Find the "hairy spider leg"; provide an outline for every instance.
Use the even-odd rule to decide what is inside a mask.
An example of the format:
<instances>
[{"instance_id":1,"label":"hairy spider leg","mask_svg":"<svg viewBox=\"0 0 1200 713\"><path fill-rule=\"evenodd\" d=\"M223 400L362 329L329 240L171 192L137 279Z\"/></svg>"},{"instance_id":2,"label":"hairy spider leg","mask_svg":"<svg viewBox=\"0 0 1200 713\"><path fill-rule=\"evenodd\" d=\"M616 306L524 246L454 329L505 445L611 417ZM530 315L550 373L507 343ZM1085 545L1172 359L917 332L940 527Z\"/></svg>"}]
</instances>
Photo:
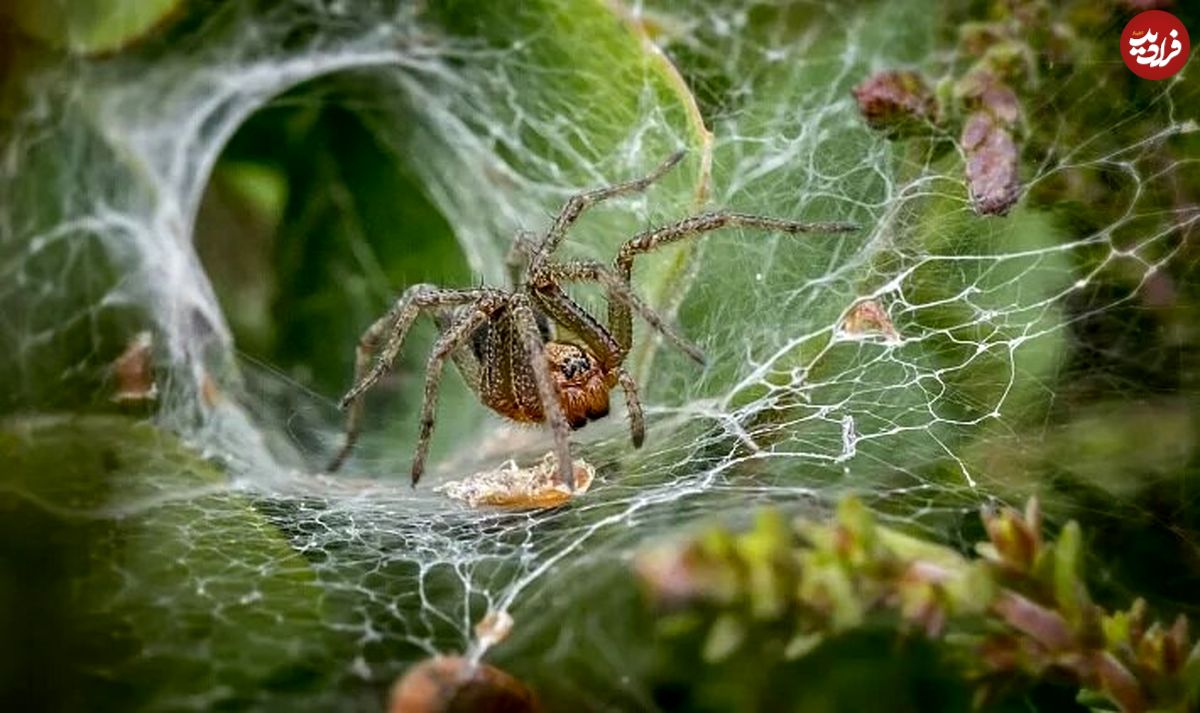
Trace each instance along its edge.
<instances>
[{"instance_id":1,"label":"hairy spider leg","mask_svg":"<svg viewBox=\"0 0 1200 713\"><path fill-rule=\"evenodd\" d=\"M652 309L638 298L614 270L598 262L581 260L544 265L540 274L532 279L533 294L538 298L539 305L574 331L592 347L605 362L606 369L613 369L623 361L631 346L629 339L622 341L620 337L599 326L594 319L588 318L601 331L581 323L572 316L574 312L587 314L557 287L557 282L592 282L600 284L606 291L610 303L621 303L629 310L634 311L671 343L701 365L705 364L705 357L701 349L686 339ZM615 344L616 352L611 348L609 344ZM584 331L576 331L576 324ZM589 337L597 342L594 346Z\"/></svg>"},{"instance_id":2,"label":"hairy spider leg","mask_svg":"<svg viewBox=\"0 0 1200 713\"><path fill-rule=\"evenodd\" d=\"M574 490L574 469L569 443L570 429L560 404L558 391L552 379L544 350L544 342L528 297L522 293L517 293L512 296L509 306L522 340L528 362L532 369L542 407L544 421L550 428L553 435L559 468L559 478L570 490Z\"/></svg>"},{"instance_id":3,"label":"hairy spider leg","mask_svg":"<svg viewBox=\"0 0 1200 713\"><path fill-rule=\"evenodd\" d=\"M579 193L571 197L563 207L531 257L530 266L535 269L546 263L562 242L567 231L587 209L599 203L612 198L641 192L660 179L682 160L686 152L681 150L673 154L646 176L628 181Z\"/></svg>"},{"instance_id":4,"label":"hairy spider leg","mask_svg":"<svg viewBox=\"0 0 1200 713\"><path fill-rule=\"evenodd\" d=\"M451 356L455 365L471 392L478 394L481 387L481 378L482 366L473 348L456 349ZM474 309L470 306L464 307L435 309L430 311L435 321L439 334L447 331L454 326L459 317L463 315L463 310Z\"/></svg>"},{"instance_id":5,"label":"hairy spider leg","mask_svg":"<svg viewBox=\"0 0 1200 713\"><path fill-rule=\"evenodd\" d=\"M617 369L618 382L624 391L632 442L635 448L640 448L644 442L645 432L645 420L636 382L624 368Z\"/></svg>"},{"instance_id":6,"label":"hairy spider leg","mask_svg":"<svg viewBox=\"0 0 1200 713\"><path fill-rule=\"evenodd\" d=\"M614 262L614 267L621 281L627 286L631 284L632 263L635 257L667 244L695 237L729 226L750 227L793 234L808 233L841 233L857 230L859 226L846 222L798 222L733 212L717 211L688 217L671 224L641 233L628 240L621 248ZM616 340L628 348L632 343L631 307L637 307L624 299L609 301L608 326Z\"/></svg>"},{"instance_id":7,"label":"hairy spider leg","mask_svg":"<svg viewBox=\"0 0 1200 713\"><path fill-rule=\"evenodd\" d=\"M391 367L401 348L408 330L422 309L458 306L490 298L505 297L506 293L488 289L466 290L448 290L428 284L417 284L408 288L385 315L374 322L360 337L356 352L355 369L355 383L342 399L338 407L347 411L345 441L326 468L326 472L334 472L342 466L357 441L361 431L362 397ZM367 369L385 336L387 341L371 369Z\"/></svg>"},{"instance_id":8,"label":"hairy spider leg","mask_svg":"<svg viewBox=\"0 0 1200 713\"><path fill-rule=\"evenodd\" d=\"M441 334L435 343L427 363L418 441L411 468L412 486L416 486L424 470L424 465L428 455L429 445L435 422L436 408L440 381L446 359L463 346L473 337L476 330L489 321L492 316L509 302L508 296L485 296L476 301L472 310L467 315L458 315L458 320Z\"/></svg>"},{"instance_id":9,"label":"hairy spider leg","mask_svg":"<svg viewBox=\"0 0 1200 713\"><path fill-rule=\"evenodd\" d=\"M552 279L536 286L529 292L537 308L555 323L564 327L581 340L599 361L606 372L618 366L623 358L625 350L612 337L606 328L588 312L570 298Z\"/></svg>"}]
</instances>

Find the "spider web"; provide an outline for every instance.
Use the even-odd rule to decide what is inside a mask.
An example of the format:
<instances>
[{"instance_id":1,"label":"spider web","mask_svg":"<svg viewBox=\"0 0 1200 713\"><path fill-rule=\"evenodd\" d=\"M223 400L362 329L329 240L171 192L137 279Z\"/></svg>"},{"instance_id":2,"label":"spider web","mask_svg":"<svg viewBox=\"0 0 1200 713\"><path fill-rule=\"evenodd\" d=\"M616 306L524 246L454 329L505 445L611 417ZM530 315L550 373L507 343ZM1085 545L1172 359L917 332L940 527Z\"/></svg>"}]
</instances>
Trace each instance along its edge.
<instances>
[{"instance_id":1,"label":"spider web","mask_svg":"<svg viewBox=\"0 0 1200 713\"><path fill-rule=\"evenodd\" d=\"M945 537L946 527L992 498L1016 499L1029 488L990 476L979 446L1050 419L1056 385L1071 356L1071 325L1143 298L1200 217L1194 204L1164 215L1149 199L1195 158L1162 165L1158 147L1195 127L1180 101L1185 77L1157 84L1137 111L1118 108L1088 131L1028 105L1026 121L1060 122L1059 137L1024 182L1027 192L1081 175L1105 175L1116 217L1082 230L1024 201L1005 219L976 217L961 172L962 146L946 135L947 151L914 151L865 128L849 89L876 70L914 65L936 76L946 70L931 6L916 1L848 10L820 2L778 8L752 3L524 9L493 34L417 6L291 0L222 6L167 46L149 45L111 59L43 70L0 158L0 252L5 412L66 408L136 331L151 329L164 385L157 420L232 474L220 487L169 489L119 515L136 516L170 502L198 511L191 528L220 527L216 502L249 501L301 556L254 562L226 543L230 569L214 579L283 623L292 612L251 576L300 565L312 574L323 648L291 647L263 666L317 668L334 683L299 696L285 687L260 689L244 704L352 708L370 700L413 661L443 651L486 655L565 700L584 698L621 708L652 706L638 673L638 623L624 565L639 545L719 518L736 522L765 504L819 511L849 492L861 495L896 521ZM710 365L702 370L640 330L631 364L643 386L650 426L645 448L632 450L620 416L577 433L578 451L600 470L591 491L567 508L525 513L473 511L432 491L438 482L545 452L547 440L480 416L440 416L431 473L416 491L405 483L412 437L397 438L384 408L371 406L366 447L344 477L314 474L340 437L333 399L238 359L230 329L192 243L195 218L212 169L238 127L300 84L332 76L355 84L351 98L388 154L408 167L451 228L473 273L487 284L504 284L503 256L516 229L545 229L552 212L574 191L641 175L680 145L690 150L685 166L647 194L595 209L572 233L564 253L608 261L624 237L710 206L802 220L853 220L864 227L852 236L785 236L728 231L639 262L637 287L707 351ZM235 695L208 677L155 697L152 707L207 709ZM509 612L516 621L512 636L492 652L481 647L473 627L489 612ZM847 318L866 300L890 316L894 331L848 329ZM163 644L137 652L113 679L162 659L204 655ZM1121 293L1096 300L1090 286L1112 272L1121 274ZM1120 127L1152 126L1114 150L1106 135ZM600 37L577 57L563 48L591 29ZM303 104L346 98L318 92L290 96ZM77 509L68 518L119 517L108 510ZM461 385L450 383L449 404L468 404ZM160 587L160 606L173 607L174 584ZM183 586L202 589L213 581L185 573ZM675 59L680 77L651 44L651 37ZM375 293L396 294L403 286L376 283Z\"/></svg>"}]
</instances>

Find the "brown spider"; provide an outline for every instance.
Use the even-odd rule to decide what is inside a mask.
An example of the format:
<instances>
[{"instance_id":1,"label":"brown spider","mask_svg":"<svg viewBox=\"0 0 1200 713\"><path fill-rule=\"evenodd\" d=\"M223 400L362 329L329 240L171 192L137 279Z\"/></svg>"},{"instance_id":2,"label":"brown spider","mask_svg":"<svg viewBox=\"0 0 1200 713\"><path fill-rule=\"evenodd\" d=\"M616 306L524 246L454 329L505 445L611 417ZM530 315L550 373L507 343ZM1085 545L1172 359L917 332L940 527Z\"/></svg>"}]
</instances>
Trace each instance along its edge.
<instances>
[{"instance_id":1,"label":"brown spider","mask_svg":"<svg viewBox=\"0 0 1200 713\"><path fill-rule=\"evenodd\" d=\"M630 278L634 258L657 247L728 226L745 226L793 233L854 231L858 226L844 222L804 223L730 212L708 212L640 233L623 244L612 268L594 261L551 261L567 232L586 209L604 200L645 190L678 163L685 153L679 151L642 178L577 194L569 199L544 235L519 233L507 258L514 289L446 289L422 283L408 288L391 309L364 332L357 347L354 385L341 400L340 409L348 410L345 442L327 468L331 473L342 465L359 437L363 395L391 368L407 332L421 310L431 310L440 332L427 365L419 438L411 470L414 487L422 474L432 433L440 378L446 359L452 359L483 404L500 414L521 423L548 423L554 435L560 479L570 487L574 486L568 434L609 413L609 392L619 384L625 395L633 445L640 448L644 439L644 420L636 383L622 365L632 346L632 311L697 362L704 364L704 354L632 293ZM596 282L605 290L609 303L606 327L566 295L561 283ZM551 323L566 329L582 343L554 339ZM371 359L382 343L382 351L371 366Z\"/></svg>"}]
</instances>

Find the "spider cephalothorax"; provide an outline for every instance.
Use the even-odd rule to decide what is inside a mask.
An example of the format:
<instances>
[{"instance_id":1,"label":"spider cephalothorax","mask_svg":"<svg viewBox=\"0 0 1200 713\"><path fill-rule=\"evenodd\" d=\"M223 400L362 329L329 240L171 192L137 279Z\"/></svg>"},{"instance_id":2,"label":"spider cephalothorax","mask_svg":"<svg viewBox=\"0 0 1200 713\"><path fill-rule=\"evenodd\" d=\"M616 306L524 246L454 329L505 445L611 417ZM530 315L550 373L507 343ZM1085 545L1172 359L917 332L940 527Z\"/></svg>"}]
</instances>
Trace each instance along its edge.
<instances>
[{"instance_id":1,"label":"spider cephalothorax","mask_svg":"<svg viewBox=\"0 0 1200 713\"><path fill-rule=\"evenodd\" d=\"M550 341L545 344L544 350L551 369L551 375L559 393L559 401L567 421L573 430L581 428L591 421L606 417L609 412L609 393L617 384L617 372L606 371L597 359L585 349L577 345L564 342ZM540 418L534 422L542 422Z\"/></svg>"},{"instance_id":2,"label":"spider cephalothorax","mask_svg":"<svg viewBox=\"0 0 1200 713\"><path fill-rule=\"evenodd\" d=\"M348 411L345 443L329 465L330 472L342 466L359 434L362 396L390 368L413 321L423 309L432 313L441 332L427 364L420 433L412 466L414 486L422 474L434 423L438 388L445 360L451 359L486 407L519 422L548 424L554 435L561 480L573 487L569 432L609 414L609 393L619 385L624 391L633 444L640 447L644 439L644 421L636 384L622 365L632 346L632 314L636 312L669 341L701 364L704 355L633 294L630 286L633 258L660 246L728 226L742 226L793 233L852 231L856 226L846 223L804 223L731 212L708 212L638 234L623 244L612 267L591 261L556 262L552 259L566 232L588 207L607 199L644 190L683 158L678 152L645 177L575 195L565 205L544 235L517 234L509 259L513 288L446 289L423 284L410 287L386 314L369 327L358 343L354 385L340 403ZM600 284L608 300L607 324L603 324L572 300L560 286L574 281ZM569 331L580 343L555 339L555 326Z\"/></svg>"}]
</instances>

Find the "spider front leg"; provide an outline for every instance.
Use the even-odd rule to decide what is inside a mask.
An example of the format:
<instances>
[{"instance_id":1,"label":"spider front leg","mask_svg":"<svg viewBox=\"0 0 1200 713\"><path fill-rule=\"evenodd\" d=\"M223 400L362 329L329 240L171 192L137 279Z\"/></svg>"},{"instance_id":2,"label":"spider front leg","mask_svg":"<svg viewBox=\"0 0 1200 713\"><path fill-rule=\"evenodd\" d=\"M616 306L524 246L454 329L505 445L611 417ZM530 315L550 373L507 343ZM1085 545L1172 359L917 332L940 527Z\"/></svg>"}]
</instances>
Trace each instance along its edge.
<instances>
[{"instance_id":1,"label":"spider front leg","mask_svg":"<svg viewBox=\"0 0 1200 713\"><path fill-rule=\"evenodd\" d=\"M594 282L602 286L608 296L610 305L620 303L627 310L636 312L671 343L702 366L705 362L703 351L681 335L659 315L632 292L628 284L611 268L594 261L572 261L545 265L528 280L540 307L556 320L575 333L605 361L605 367L611 369L623 362L631 346L629 336L631 329L626 327L624 336L619 332L602 327L558 287L558 282Z\"/></svg>"},{"instance_id":2,"label":"spider front leg","mask_svg":"<svg viewBox=\"0 0 1200 713\"><path fill-rule=\"evenodd\" d=\"M526 355L534 376L545 422L551 430L555 441L555 451L559 467L559 478L572 492L575 486L574 468L569 445L570 428L561 407L558 390L553 381L545 354L543 340L533 311L525 294L516 294L513 298L510 305Z\"/></svg>"},{"instance_id":3,"label":"spider front leg","mask_svg":"<svg viewBox=\"0 0 1200 713\"><path fill-rule=\"evenodd\" d=\"M668 225L641 233L627 241L619 251L614 264L617 273L625 285L631 284L633 258L668 244L702 235L729 226L751 227L771 231L794 234L809 233L841 233L855 231L860 227L850 222L799 222L733 212L718 211L693 216ZM632 337L631 305L618 299L609 302L608 324L615 338L623 344L630 345Z\"/></svg>"},{"instance_id":4,"label":"spider front leg","mask_svg":"<svg viewBox=\"0 0 1200 713\"><path fill-rule=\"evenodd\" d=\"M641 192L660 179L682 160L686 152L681 150L670 156L650 173L643 177L577 194L569 199L561 210L540 244L533 245L535 252L531 253L531 265L536 267L545 263L558 248L567 231L587 209L601 202L616 197Z\"/></svg>"},{"instance_id":5,"label":"spider front leg","mask_svg":"<svg viewBox=\"0 0 1200 713\"><path fill-rule=\"evenodd\" d=\"M338 407L347 412L345 442L326 467L326 472L334 472L342 466L356 443L361 432L362 397L391 367L413 322L422 309L457 306L505 294L494 290L448 290L427 284L416 284L407 289L388 312L369 327L360 338L356 351L354 384L342 399ZM372 367L371 361L382 342L384 347Z\"/></svg>"}]
</instances>

